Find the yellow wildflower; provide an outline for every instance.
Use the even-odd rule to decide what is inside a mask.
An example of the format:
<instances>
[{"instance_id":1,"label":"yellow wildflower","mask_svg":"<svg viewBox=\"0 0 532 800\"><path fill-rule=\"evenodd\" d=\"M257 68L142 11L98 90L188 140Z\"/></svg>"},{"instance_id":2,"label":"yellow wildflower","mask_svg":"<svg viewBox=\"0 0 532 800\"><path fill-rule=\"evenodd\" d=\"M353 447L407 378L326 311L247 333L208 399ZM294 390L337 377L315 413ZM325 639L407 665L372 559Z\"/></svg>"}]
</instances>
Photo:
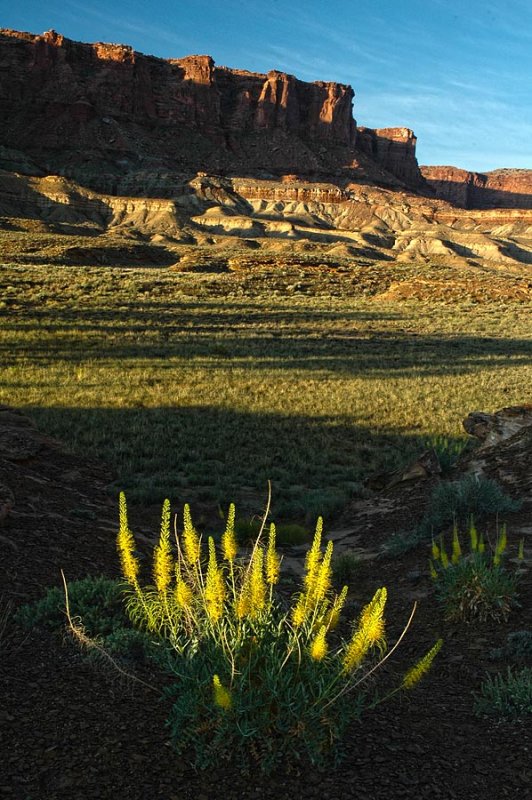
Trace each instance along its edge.
<instances>
[{"instance_id":1,"label":"yellow wildflower","mask_svg":"<svg viewBox=\"0 0 532 800\"><path fill-rule=\"evenodd\" d=\"M414 687L429 670L435 657L443 645L443 640L440 638L427 654L423 657L411 668L407 671L402 681L401 688L410 689Z\"/></svg>"},{"instance_id":2,"label":"yellow wildflower","mask_svg":"<svg viewBox=\"0 0 532 800\"><path fill-rule=\"evenodd\" d=\"M433 540L432 542L432 546L431 551L432 557L435 561L439 560L440 556L440 550L436 542Z\"/></svg>"},{"instance_id":3,"label":"yellow wildflower","mask_svg":"<svg viewBox=\"0 0 532 800\"><path fill-rule=\"evenodd\" d=\"M205 609L211 621L215 622L220 619L223 613L223 605L225 597L225 587L222 573L217 564L215 546L213 538L209 537L208 543L209 547L209 559L206 578L205 589Z\"/></svg>"},{"instance_id":4,"label":"yellow wildflower","mask_svg":"<svg viewBox=\"0 0 532 800\"><path fill-rule=\"evenodd\" d=\"M242 587L238 598L236 603L235 610L236 615L240 620L248 616L250 612L250 601L248 587L245 581Z\"/></svg>"},{"instance_id":5,"label":"yellow wildflower","mask_svg":"<svg viewBox=\"0 0 532 800\"><path fill-rule=\"evenodd\" d=\"M179 564L176 564L175 571L176 582L175 593L175 600L178 606L183 609L187 609L192 605L193 592L189 585L183 580L179 566Z\"/></svg>"},{"instance_id":6,"label":"yellow wildflower","mask_svg":"<svg viewBox=\"0 0 532 800\"><path fill-rule=\"evenodd\" d=\"M483 536L481 535L478 542L478 553L482 555L485 551L485 542Z\"/></svg>"},{"instance_id":7,"label":"yellow wildflower","mask_svg":"<svg viewBox=\"0 0 532 800\"><path fill-rule=\"evenodd\" d=\"M430 575L433 580L435 580L438 578L438 574L431 559L429 559L429 569Z\"/></svg>"},{"instance_id":8,"label":"yellow wildflower","mask_svg":"<svg viewBox=\"0 0 532 800\"><path fill-rule=\"evenodd\" d=\"M199 561L201 553L201 544L197 533L192 523L189 504L185 504L184 509L184 519L183 542L183 546L185 558L188 564L192 566Z\"/></svg>"},{"instance_id":9,"label":"yellow wildflower","mask_svg":"<svg viewBox=\"0 0 532 800\"><path fill-rule=\"evenodd\" d=\"M264 608L266 599L266 587L264 579L263 568L264 554L262 548L257 547L254 553L250 570L249 582L250 610L252 615L255 616Z\"/></svg>"},{"instance_id":10,"label":"yellow wildflower","mask_svg":"<svg viewBox=\"0 0 532 800\"><path fill-rule=\"evenodd\" d=\"M308 613L307 606L307 598L305 593L301 593L294 607L293 607L291 616L292 618L292 623L295 628L299 628L305 621L307 617Z\"/></svg>"},{"instance_id":11,"label":"yellow wildflower","mask_svg":"<svg viewBox=\"0 0 532 800\"><path fill-rule=\"evenodd\" d=\"M326 625L328 630L334 629L338 624L340 618L340 614L346 599L348 590L348 586L344 585L340 594L335 599L331 608L326 617Z\"/></svg>"},{"instance_id":12,"label":"yellow wildflower","mask_svg":"<svg viewBox=\"0 0 532 800\"><path fill-rule=\"evenodd\" d=\"M375 645L384 649L384 609L387 598L387 589L383 587L377 590L372 600L363 609L360 615L358 627L347 647L344 657L344 670L348 672L353 670L359 665L370 648Z\"/></svg>"},{"instance_id":13,"label":"yellow wildflower","mask_svg":"<svg viewBox=\"0 0 532 800\"><path fill-rule=\"evenodd\" d=\"M453 564L457 564L459 561L462 554L459 538L457 525L455 524L453 528L452 554L451 559Z\"/></svg>"},{"instance_id":14,"label":"yellow wildflower","mask_svg":"<svg viewBox=\"0 0 532 800\"><path fill-rule=\"evenodd\" d=\"M163 504L160 537L159 542L154 552L153 571L154 579L157 590L163 594L167 591L172 579L172 574L173 570L171 549L170 544L170 501L166 499Z\"/></svg>"},{"instance_id":15,"label":"yellow wildflower","mask_svg":"<svg viewBox=\"0 0 532 800\"><path fill-rule=\"evenodd\" d=\"M121 492L119 498L119 531L117 539L117 546L119 553L121 563L122 573L125 579L134 587L138 589L138 583L137 578L139 571L139 564L134 554L135 544L133 537L128 525L127 512L127 508L125 494Z\"/></svg>"},{"instance_id":16,"label":"yellow wildflower","mask_svg":"<svg viewBox=\"0 0 532 800\"><path fill-rule=\"evenodd\" d=\"M317 603L325 597L331 586L331 563L333 548L333 544L330 540L327 545L326 551L322 561L316 571L311 590L308 591L312 593L312 599Z\"/></svg>"},{"instance_id":17,"label":"yellow wildflower","mask_svg":"<svg viewBox=\"0 0 532 800\"><path fill-rule=\"evenodd\" d=\"M328 646L326 640L326 626L322 625L311 643L309 650L312 660L321 661L325 656L328 650Z\"/></svg>"},{"instance_id":18,"label":"yellow wildflower","mask_svg":"<svg viewBox=\"0 0 532 800\"><path fill-rule=\"evenodd\" d=\"M265 567L267 584L272 585L277 584L279 580L280 570L280 559L276 551L276 531L275 524L271 522L269 533L268 545L266 555L266 562Z\"/></svg>"},{"instance_id":19,"label":"yellow wildflower","mask_svg":"<svg viewBox=\"0 0 532 800\"><path fill-rule=\"evenodd\" d=\"M238 548L234 529L235 517L235 507L232 503L229 508L228 516L225 531L222 536L222 549L225 559L231 563L233 562L236 557Z\"/></svg>"},{"instance_id":20,"label":"yellow wildflower","mask_svg":"<svg viewBox=\"0 0 532 800\"><path fill-rule=\"evenodd\" d=\"M312 593L315 580L319 566L321 557L320 546L321 548L321 540L323 525L323 521L322 517L319 517L317 523L313 542L307 554L305 561L305 572L304 583L305 587L309 593Z\"/></svg>"},{"instance_id":21,"label":"yellow wildflower","mask_svg":"<svg viewBox=\"0 0 532 800\"><path fill-rule=\"evenodd\" d=\"M493 564L497 567L500 563L502 554L505 552L507 545L507 530L506 525L503 525L501 532L496 544L495 551L493 559Z\"/></svg>"},{"instance_id":22,"label":"yellow wildflower","mask_svg":"<svg viewBox=\"0 0 532 800\"><path fill-rule=\"evenodd\" d=\"M475 526L473 518L471 518L470 526L469 531L471 550L471 552L477 552L479 543L478 534L477 530Z\"/></svg>"},{"instance_id":23,"label":"yellow wildflower","mask_svg":"<svg viewBox=\"0 0 532 800\"><path fill-rule=\"evenodd\" d=\"M230 691L225 687L221 683L219 676L216 673L213 677L213 701L216 706L224 710L229 710L232 705L232 699Z\"/></svg>"}]
</instances>

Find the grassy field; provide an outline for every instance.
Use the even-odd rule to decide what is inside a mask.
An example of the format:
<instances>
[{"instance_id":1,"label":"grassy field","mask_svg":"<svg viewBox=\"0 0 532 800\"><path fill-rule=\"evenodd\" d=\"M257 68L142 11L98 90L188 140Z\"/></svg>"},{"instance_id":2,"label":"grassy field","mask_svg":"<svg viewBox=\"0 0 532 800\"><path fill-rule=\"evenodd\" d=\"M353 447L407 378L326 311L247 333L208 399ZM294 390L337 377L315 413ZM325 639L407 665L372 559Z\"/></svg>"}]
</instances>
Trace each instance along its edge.
<instances>
[{"instance_id":1,"label":"grassy field","mask_svg":"<svg viewBox=\"0 0 532 800\"><path fill-rule=\"evenodd\" d=\"M331 514L362 492L362 479L375 472L392 469L420 451L431 437L444 436L451 442L463 438L461 421L471 409L489 410L530 400L532 381L531 305L504 303L446 305L426 302L391 303L369 298L263 294L253 297L236 297L228 280L214 290L212 280L156 268L8 266L2 266L0 294L1 402L25 409L45 431L64 440L74 451L109 461L117 476L111 491L124 487L131 502L155 502L167 495L177 502L225 504L232 500L249 513L263 506L267 480L272 479L276 518L292 520Z\"/></svg>"}]
</instances>

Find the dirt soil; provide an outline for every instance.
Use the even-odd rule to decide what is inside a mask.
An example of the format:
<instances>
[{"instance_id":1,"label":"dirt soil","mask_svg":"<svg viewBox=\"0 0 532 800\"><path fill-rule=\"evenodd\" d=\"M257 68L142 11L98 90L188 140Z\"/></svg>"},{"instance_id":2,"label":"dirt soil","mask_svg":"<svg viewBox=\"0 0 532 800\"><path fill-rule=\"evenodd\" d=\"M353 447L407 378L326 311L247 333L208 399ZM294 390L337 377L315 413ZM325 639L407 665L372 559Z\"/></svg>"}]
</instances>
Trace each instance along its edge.
<instances>
[{"instance_id":1,"label":"dirt soil","mask_svg":"<svg viewBox=\"0 0 532 800\"><path fill-rule=\"evenodd\" d=\"M506 671L506 661L489 659L490 649L504 645L508 632L532 628L530 571L522 577L520 605L506 624L452 625L444 622L427 573L427 550L423 546L401 557L372 559L362 562L352 589L352 602L367 602L378 586L387 585L390 598L388 614L390 641L397 635L415 599L419 603L414 623L390 668L399 675L441 635L446 642L430 675L409 694L368 714L349 731L346 758L338 768L322 773L306 767L264 778L258 773L243 777L236 763L221 763L215 771L197 772L185 758L177 758L172 751L165 726L167 709L153 692L88 661L66 635L62 639L39 630L28 632L16 626L9 614L0 614L0 677L2 697L0 708L0 797L15 800L157 800L209 800L213 798L303 798L384 800L444 798L475 800L530 797L532 735L526 720L509 723L473 715L473 696L487 672ZM0 409L0 592L3 613L42 595L45 586L59 585L61 567L69 580L97 574L117 576L115 537L117 522L116 501L105 493L112 477L104 465L81 460L65 452L61 445L35 430L27 418L8 408ZM367 548L375 552L396 529L412 525L422 512L431 485L419 484L409 489L399 487L375 495L371 516L368 505L352 509L342 524L367 527ZM510 540L514 531L526 531L530 542L530 504L507 518ZM143 675L158 687L164 680L155 675Z\"/></svg>"}]
</instances>

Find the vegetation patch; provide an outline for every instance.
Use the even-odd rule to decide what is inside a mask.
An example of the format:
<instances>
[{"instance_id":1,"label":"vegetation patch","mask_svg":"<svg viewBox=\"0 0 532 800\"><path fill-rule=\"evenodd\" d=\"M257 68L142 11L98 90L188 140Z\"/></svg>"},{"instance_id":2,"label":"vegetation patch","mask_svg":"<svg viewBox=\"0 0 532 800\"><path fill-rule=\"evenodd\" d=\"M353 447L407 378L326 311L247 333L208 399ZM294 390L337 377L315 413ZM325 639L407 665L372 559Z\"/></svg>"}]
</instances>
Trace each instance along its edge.
<instances>
[{"instance_id":1,"label":"vegetation patch","mask_svg":"<svg viewBox=\"0 0 532 800\"><path fill-rule=\"evenodd\" d=\"M479 535L472 521L469 530L469 553L464 553L457 526L454 528L450 555L447 552L443 537L432 543L432 559L430 563L431 574L436 586L437 593L445 608L447 619L466 621L478 620L482 622L491 619L498 621L506 621L513 607L517 606L517 575L506 568L503 561L506 554L507 542L506 527L502 528L493 549L487 548L483 535Z\"/></svg>"}]
</instances>

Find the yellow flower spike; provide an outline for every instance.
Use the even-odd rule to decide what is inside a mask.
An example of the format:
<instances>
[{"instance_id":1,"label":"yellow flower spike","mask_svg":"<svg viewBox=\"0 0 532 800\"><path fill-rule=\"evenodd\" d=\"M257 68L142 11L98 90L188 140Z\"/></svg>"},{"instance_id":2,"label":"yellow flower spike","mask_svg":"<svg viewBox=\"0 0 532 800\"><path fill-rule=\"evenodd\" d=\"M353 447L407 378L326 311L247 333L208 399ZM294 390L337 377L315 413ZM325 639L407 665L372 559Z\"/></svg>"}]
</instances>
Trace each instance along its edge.
<instances>
[{"instance_id":1,"label":"yellow flower spike","mask_svg":"<svg viewBox=\"0 0 532 800\"><path fill-rule=\"evenodd\" d=\"M444 569L447 569L449 566L449 560L444 546L443 539L442 537L441 541L440 552L440 557L441 563Z\"/></svg>"},{"instance_id":2,"label":"yellow flower spike","mask_svg":"<svg viewBox=\"0 0 532 800\"><path fill-rule=\"evenodd\" d=\"M457 564L461 558L462 552L459 537L457 525L455 524L453 528L452 554L451 558L452 564Z\"/></svg>"},{"instance_id":3,"label":"yellow flower spike","mask_svg":"<svg viewBox=\"0 0 532 800\"><path fill-rule=\"evenodd\" d=\"M469 531L471 550L471 552L477 552L479 545L479 541L477 529L476 529L473 518L471 518L470 526Z\"/></svg>"},{"instance_id":4,"label":"yellow flower spike","mask_svg":"<svg viewBox=\"0 0 532 800\"><path fill-rule=\"evenodd\" d=\"M299 628L305 621L308 615L307 602L307 598L305 593L301 593L298 598L297 602L293 608L291 613L292 623L295 628Z\"/></svg>"},{"instance_id":5,"label":"yellow flower spike","mask_svg":"<svg viewBox=\"0 0 532 800\"><path fill-rule=\"evenodd\" d=\"M183 540L183 547L185 559L190 566L192 566L198 562L199 562L201 553L201 544L197 533L192 523L190 508L188 504L185 503L183 517L184 521Z\"/></svg>"},{"instance_id":6,"label":"yellow flower spike","mask_svg":"<svg viewBox=\"0 0 532 800\"><path fill-rule=\"evenodd\" d=\"M189 609L192 603L193 594L191 589L180 576L177 580L175 591L175 600L178 606L184 610Z\"/></svg>"},{"instance_id":7,"label":"yellow flower spike","mask_svg":"<svg viewBox=\"0 0 532 800\"><path fill-rule=\"evenodd\" d=\"M432 558L436 561L438 561L440 557L440 550L436 542L433 539L432 544L431 550Z\"/></svg>"},{"instance_id":8,"label":"yellow flower spike","mask_svg":"<svg viewBox=\"0 0 532 800\"><path fill-rule=\"evenodd\" d=\"M501 533L497 541L496 546L495 552L499 557L505 552L507 545L507 529L506 525L502 525Z\"/></svg>"},{"instance_id":9,"label":"yellow flower spike","mask_svg":"<svg viewBox=\"0 0 532 800\"><path fill-rule=\"evenodd\" d=\"M225 687L221 683L219 676L216 673L213 677L213 701L216 706L224 710L229 710L232 706L232 699L230 691Z\"/></svg>"},{"instance_id":10,"label":"yellow flower spike","mask_svg":"<svg viewBox=\"0 0 532 800\"><path fill-rule=\"evenodd\" d=\"M377 590L373 598L367 606L361 612L359 624L371 646L376 645L384 648L384 609L387 599L387 590L385 586Z\"/></svg>"},{"instance_id":11,"label":"yellow flower spike","mask_svg":"<svg viewBox=\"0 0 532 800\"><path fill-rule=\"evenodd\" d=\"M346 599L348 590L348 586L344 585L339 596L336 597L330 610L327 616L327 628L332 631L337 626L340 619L340 614Z\"/></svg>"},{"instance_id":12,"label":"yellow flower spike","mask_svg":"<svg viewBox=\"0 0 532 800\"><path fill-rule=\"evenodd\" d=\"M263 570L264 553L262 548L257 547L254 552L249 579L250 609L252 615L255 616L263 610L266 600L266 587Z\"/></svg>"},{"instance_id":13,"label":"yellow flower spike","mask_svg":"<svg viewBox=\"0 0 532 800\"><path fill-rule=\"evenodd\" d=\"M213 538L209 537L208 543L209 551L209 559L206 578L205 589L205 609L209 618L213 622L219 621L223 613L223 607L225 596L225 586L222 573L218 566L216 556L215 546Z\"/></svg>"},{"instance_id":14,"label":"yellow flower spike","mask_svg":"<svg viewBox=\"0 0 532 800\"><path fill-rule=\"evenodd\" d=\"M523 561L524 559L524 538L520 538L522 539L519 541L518 552L517 557L519 561Z\"/></svg>"},{"instance_id":15,"label":"yellow flower spike","mask_svg":"<svg viewBox=\"0 0 532 800\"><path fill-rule=\"evenodd\" d=\"M153 574L156 588L159 593L164 594L168 589L172 580L173 574L173 565L170 541L170 502L167 498L164 502L162 510L161 529L159 542L154 552L153 565Z\"/></svg>"},{"instance_id":16,"label":"yellow flower spike","mask_svg":"<svg viewBox=\"0 0 532 800\"><path fill-rule=\"evenodd\" d=\"M138 590L138 582L139 564L134 554L135 546L133 535L128 526L127 509L125 494L121 492L119 498L119 530L117 540L117 546L120 558L122 573L127 582Z\"/></svg>"},{"instance_id":17,"label":"yellow flower spike","mask_svg":"<svg viewBox=\"0 0 532 800\"><path fill-rule=\"evenodd\" d=\"M350 672L359 666L370 647L362 632L359 629L353 636L345 652L343 662L344 672Z\"/></svg>"},{"instance_id":18,"label":"yellow flower spike","mask_svg":"<svg viewBox=\"0 0 532 800\"><path fill-rule=\"evenodd\" d=\"M251 606L250 608L249 586L248 581L246 581L241 588L241 590L235 605L235 611L237 618L241 620L250 615Z\"/></svg>"},{"instance_id":19,"label":"yellow flower spike","mask_svg":"<svg viewBox=\"0 0 532 800\"><path fill-rule=\"evenodd\" d=\"M477 550L479 554L483 554L485 551L485 544L484 539L482 534L479 539L478 544Z\"/></svg>"},{"instance_id":20,"label":"yellow flower spike","mask_svg":"<svg viewBox=\"0 0 532 800\"><path fill-rule=\"evenodd\" d=\"M266 564L265 566L267 583L271 586L278 583L280 574L280 559L276 551L276 531L275 524L271 522L269 533L268 545L266 555Z\"/></svg>"},{"instance_id":21,"label":"yellow flower spike","mask_svg":"<svg viewBox=\"0 0 532 800\"><path fill-rule=\"evenodd\" d=\"M435 580L438 578L438 574L431 559L429 559L429 567L430 575L433 580Z\"/></svg>"},{"instance_id":22,"label":"yellow flower spike","mask_svg":"<svg viewBox=\"0 0 532 800\"><path fill-rule=\"evenodd\" d=\"M224 557L228 562L232 563L235 559L237 554L238 548L237 542L234 529L235 517L235 504L230 504L225 531L222 537L222 549Z\"/></svg>"},{"instance_id":23,"label":"yellow flower spike","mask_svg":"<svg viewBox=\"0 0 532 800\"><path fill-rule=\"evenodd\" d=\"M328 647L326 640L326 626L322 625L311 643L309 650L311 658L316 661L321 661L327 653Z\"/></svg>"},{"instance_id":24,"label":"yellow flower spike","mask_svg":"<svg viewBox=\"0 0 532 800\"><path fill-rule=\"evenodd\" d=\"M307 554L305 561L305 570L304 585L308 592L311 593L313 589L314 583L321 559L321 540L323 525L323 521L322 517L319 517L317 523L314 538L310 549Z\"/></svg>"},{"instance_id":25,"label":"yellow flower spike","mask_svg":"<svg viewBox=\"0 0 532 800\"><path fill-rule=\"evenodd\" d=\"M385 646L384 633L384 609L387 598L387 589L383 587L377 590L372 600L363 609L360 615L358 627L347 647L344 657L344 670L349 673L359 665L370 648L376 645L383 650Z\"/></svg>"},{"instance_id":26,"label":"yellow flower spike","mask_svg":"<svg viewBox=\"0 0 532 800\"><path fill-rule=\"evenodd\" d=\"M331 540L327 545L326 551L322 561L316 573L312 588L312 598L316 604L317 603L324 599L331 586L331 562L333 550L333 544Z\"/></svg>"},{"instance_id":27,"label":"yellow flower spike","mask_svg":"<svg viewBox=\"0 0 532 800\"><path fill-rule=\"evenodd\" d=\"M443 640L440 638L427 654L423 657L412 667L406 673L401 684L401 688L406 689L410 689L414 687L429 670L435 657L443 645Z\"/></svg>"}]
</instances>

